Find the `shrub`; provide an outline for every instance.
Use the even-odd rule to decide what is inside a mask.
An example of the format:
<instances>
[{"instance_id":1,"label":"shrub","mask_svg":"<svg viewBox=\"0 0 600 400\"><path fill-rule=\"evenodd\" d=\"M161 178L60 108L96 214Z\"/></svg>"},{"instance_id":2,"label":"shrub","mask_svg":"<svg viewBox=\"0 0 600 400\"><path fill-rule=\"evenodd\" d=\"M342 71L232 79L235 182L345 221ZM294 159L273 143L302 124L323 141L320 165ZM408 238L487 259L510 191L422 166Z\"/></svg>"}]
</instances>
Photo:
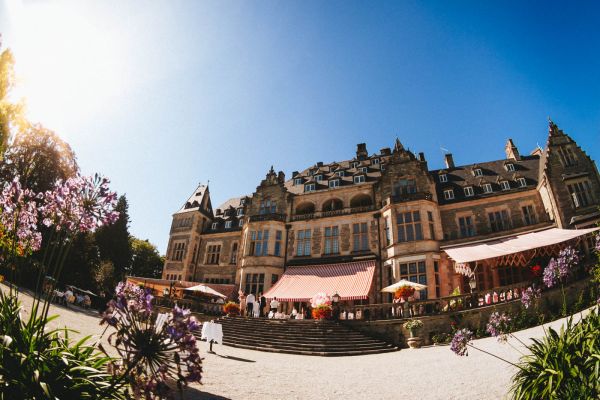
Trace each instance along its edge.
<instances>
[{"instance_id":1,"label":"shrub","mask_svg":"<svg viewBox=\"0 0 600 400\"><path fill-rule=\"evenodd\" d=\"M240 313L240 307L237 303L233 302L230 301L223 305L223 310L225 314L232 316L241 314Z\"/></svg>"},{"instance_id":2,"label":"shrub","mask_svg":"<svg viewBox=\"0 0 600 400\"><path fill-rule=\"evenodd\" d=\"M412 330L421 329L423 326L424 325L422 321L417 319L412 319L403 324L403 325L405 329Z\"/></svg>"},{"instance_id":3,"label":"shrub","mask_svg":"<svg viewBox=\"0 0 600 400\"><path fill-rule=\"evenodd\" d=\"M574 325L571 318L567 321L567 326L558 332L550 328L542 340L533 339L533 344L527 347L531 354L523 357L519 365L519 370L513 378L512 394L514 398L519 400L550 399L597 399L600 394L600 341L597 336L600 329L600 315L597 310L593 310L579 323Z\"/></svg>"},{"instance_id":4,"label":"shrub","mask_svg":"<svg viewBox=\"0 0 600 400\"><path fill-rule=\"evenodd\" d=\"M448 333L437 333L432 336L432 342L436 344L449 344L452 339L452 335Z\"/></svg>"}]
</instances>

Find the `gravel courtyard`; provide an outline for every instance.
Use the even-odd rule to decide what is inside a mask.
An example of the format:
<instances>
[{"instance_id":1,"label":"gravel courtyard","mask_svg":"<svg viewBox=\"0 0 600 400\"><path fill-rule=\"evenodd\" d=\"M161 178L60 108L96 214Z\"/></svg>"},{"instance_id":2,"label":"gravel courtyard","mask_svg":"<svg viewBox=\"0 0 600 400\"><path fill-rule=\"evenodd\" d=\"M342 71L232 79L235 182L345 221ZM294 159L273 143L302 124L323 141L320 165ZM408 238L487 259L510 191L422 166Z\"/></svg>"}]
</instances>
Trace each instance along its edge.
<instances>
[{"instance_id":1,"label":"gravel courtyard","mask_svg":"<svg viewBox=\"0 0 600 400\"><path fill-rule=\"evenodd\" d=\"M257 352L218 345L213 347L217 354L207 354L208 344L200 342L204 363L203 385L198 386L186 394L185 399L241 399L245 400L282 399L395 399L405 396L422 399L506 399L514 369L509 365L488 355L471 349L468 357L456 357L447 346L429 347L416 350L406 349L397 352L354 357L328 358ZM81 335L99 335L103 328L98 325L98 317L92 313L52 305L50 315L61 315L52 326L66 326L79 331ZM499 344L495 338L486 338L475 341L473 345L514 362L519 359L520 353L507 344ZM517 337L527 343L531 337L543 337L543 327L536 327L516 333ZM31 296L20 294L26 312L31 303ZM565 320L559 320L544 326L559 327Z\"/></svg>"}]
</instances>

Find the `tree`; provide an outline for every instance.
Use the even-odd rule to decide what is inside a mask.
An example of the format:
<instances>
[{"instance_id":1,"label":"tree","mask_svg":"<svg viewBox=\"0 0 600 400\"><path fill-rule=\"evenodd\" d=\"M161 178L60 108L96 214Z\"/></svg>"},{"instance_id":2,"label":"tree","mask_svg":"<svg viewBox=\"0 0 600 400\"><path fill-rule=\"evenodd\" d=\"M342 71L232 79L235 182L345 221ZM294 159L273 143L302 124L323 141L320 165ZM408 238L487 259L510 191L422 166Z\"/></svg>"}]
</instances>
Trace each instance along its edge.
<instances>
[{"instance_id":1,"label":"tree","mask_svg":"<svg viewBox=\"0 0 600 400\"><path fill-rule=\"evenodd\" d=\"M57 180L73 177L78 171L78 167L75 154L69 145L53 132L38 124L25 124L23 128L19 130L6 152L5 157L0 167L0 176L6 180L11 180L18 175L22 186L32 190L37 193L52 189Z\"/></svg>"},{"instance_id":2,"label":"tree","mask_svg":"<svg viewBox=\"0 0 600 400\"><path fill-rule=\"evenodd\" d=\"M114 267L113 263L110 261L102 261L96 271L94 278L96 282L96 286L100 295L102 293L107 294L112 294L117 283L117 279L115 278Z\"/></svg>"},{"instance_id":3,"label":"tree","mask_svg":"<svg viewBox=\"0 0 600 400\"><path fill-rule=\"evenodd\" d=\"M13 54L8 48L0 53L0 159L11 136L12 129L24 121L23 116L23 102L15 103L10 98L10 94L15 85L14 63L15 63Z\"/></svg>"},{"instance_id":4,"label":"tree","mask_svg":"<svg viewBox=\"0 0 600 400\"><path fill-rule=\"evenodd\" d=\"M94 279L96 271L100 264L99 250L94 240L94 235L89 233L81 233L74 237L70 250L66 258L62 273L59 280L66 284L71 284L86 289L95 289Z\"/></svg>"},{"instance_id":5,"label":"tree","mask_svg":"<svg viewBox=\"0 0 600 400\"><path fill-rule=\"evenodd\" d=\"M131 246L133 251L133 255L130 272L129 270L130 275L151 278L160 278L164 262L164 258L160 256L159 252L155 246L147 240L141 240L131 236Z\"/></svg>"},{"instance_id":6,"label":"tree","mask_svg":"<svg viewBox=\"0 0 600 400\"><path fill-rule=\"evenodd\" d=\"M119 280L123 279L131 264L132 258L132 251L128 229L129 225L128 204L126 197L123 194L119 199L115 208L120 214L119 219L112 225L102 227L98 229L95 235L96 242L99 248L101 261L111 261L114 266L115 277Z\"/></svg>"}]
</instances>

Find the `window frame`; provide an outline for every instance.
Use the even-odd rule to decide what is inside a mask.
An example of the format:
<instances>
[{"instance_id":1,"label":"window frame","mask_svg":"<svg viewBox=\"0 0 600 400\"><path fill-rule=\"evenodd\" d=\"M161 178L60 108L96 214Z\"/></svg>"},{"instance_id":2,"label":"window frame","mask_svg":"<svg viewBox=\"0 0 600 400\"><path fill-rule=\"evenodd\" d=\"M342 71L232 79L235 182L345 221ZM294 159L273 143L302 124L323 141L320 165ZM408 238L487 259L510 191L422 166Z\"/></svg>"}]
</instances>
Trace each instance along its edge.
<instances>
[{"instance_id":1,"label":"window frame","mask_svg":"<svg viewBox=\"0 0 600 400\"><path fill-rule=\"evenodd\" d=\"M474 190L473 186L466 186L468 187L464 187L463 190L466 197L473 197L474 195Z\"/></svg>"},{"instance_id":2,"label":"window frame","mask_svg":"<svg viewBox=\"0 0 600 400\"><path fill-rule=\"evenodd\" d=\"M448 179L447 174L440 174L439 177L439 182L442 183L447 183L448 181Z\"/></svg>"},{"instance_id":3,"label":"window frame","mask_svg":"<svg viewBox=\"0 0 600 400\"><path fill-rule=\"evenodd\" d=\"M447 200L454 200L455 198L454 194L454 190L452 189L445 189L443 192L444 199Z\"/></svg>"},{"instance_id":4,"label":"window frame","mask_svg":"<svg viewBox=\"0 0 600 400\"><path fill-rule=\"evenodd\" d=\"M360 174L362 175L355 175L353 178L353 183L356 184L364 183L366 182L366 178L364 174Z\"/></svg>"},{"instance_id":5,"label":"window frame","mask_svg":"<svg viewBox=\"0 0 600 400\"><path fill-rule=\"evenodd\" d=\"M505 180L501 180L503 181L500 181L501 190L503 191L507 191L511 189L509 181Z\"/></svg>"}]
</instances>

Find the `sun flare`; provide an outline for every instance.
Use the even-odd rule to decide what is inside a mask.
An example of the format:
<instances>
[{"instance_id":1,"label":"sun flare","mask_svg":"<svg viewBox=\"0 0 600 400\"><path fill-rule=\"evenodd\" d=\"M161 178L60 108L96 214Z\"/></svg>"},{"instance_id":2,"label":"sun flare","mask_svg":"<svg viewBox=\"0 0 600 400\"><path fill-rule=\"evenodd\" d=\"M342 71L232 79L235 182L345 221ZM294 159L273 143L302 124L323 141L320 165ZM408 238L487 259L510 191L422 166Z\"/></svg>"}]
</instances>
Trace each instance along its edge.
<instances>
[{"instance_id":1,"label":"sun flare","mask_svg":"<svg viewBox=\"0 0 600 400\"><path fill-rule=\"evenodd\" d=\"M9 17L12 27L13 40L6 44L15 54L17 62L15 68L19 85L15 96L26 98L28 117L32 120L41 122L52 129L59 130L65 127L67 121L79 120L101 112L119 92L122 85L122 44L116 38L116 32L104 29L96 23L97 17L89 10L82 10L78 4L28 2L8 0Z\"/></svg>"}]
</instances>

